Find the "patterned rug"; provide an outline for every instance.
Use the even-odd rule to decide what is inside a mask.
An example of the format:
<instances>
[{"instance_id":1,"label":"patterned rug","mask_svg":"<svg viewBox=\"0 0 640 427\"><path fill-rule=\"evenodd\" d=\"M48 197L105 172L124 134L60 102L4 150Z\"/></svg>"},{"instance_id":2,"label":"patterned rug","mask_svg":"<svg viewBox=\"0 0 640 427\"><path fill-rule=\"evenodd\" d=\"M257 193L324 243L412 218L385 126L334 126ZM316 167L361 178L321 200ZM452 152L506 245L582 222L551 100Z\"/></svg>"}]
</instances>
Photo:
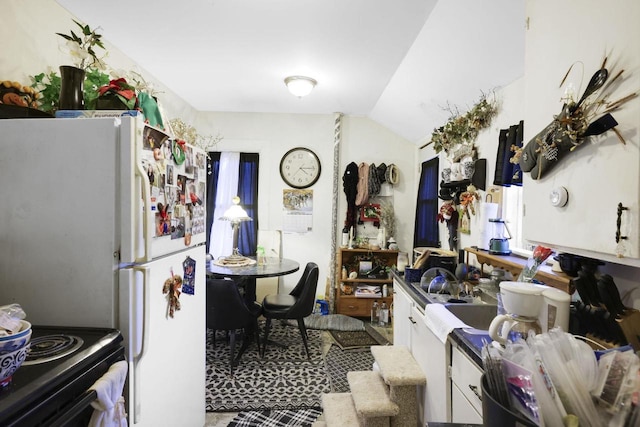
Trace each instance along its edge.
<instances>
[{"instance_id":1,"label":"patterned rug","mask_svg":"<svg viewBox=\"0 0 640 427\"><path fill-rule=\"evenodd\" d=\"M239 413L228 425L228 427L291 427L296 426L305 427L309 427L322 413L320 409L305 409L301 410L294 410L252 411Z\"/></svg>"},{"instance_id":2,"label":"patterned rug","mask_svg":"<svg viewBox=\"0 0 640 427\"><path fill-rule=\"evenodd\" d=\"M342 350L346 350L362 348L367 348L373 345L389 345L389 342L384 337L368 324L366 324L364 331L338 331L332 330L330 333L334 341Z\"/></svg>"},{"instance_id":3,"label":"patterned rug","mask_svg":"<svg viewBox=\"0 0 640 427\"><path fill-rule=\"evenodd\" d=\"M229 345L225 340L223 332L217 332L215 346L213 342L213 330L207 330L206 411L211 412L230 412L311 408L320 408L321 393L330 392L330 382L326 372L322 354L321 331L308 330L311 360L307 359L298 328L274 321L270 335L270 339L289 346L285 349L274 345L268 346L264 359L260 359L255 343L251 344L234 370L233 376L229 371Z\"/></svg>"},{"instance_id":4,"label":"patterned rug","mask_svg":"<svg viewBox=\"0 0 640 427\"><path fill-rule=\"evenodd\" d=\"M347 373L351 371L368 371L372 370L374 359L369 348L353 350L343 350L333 344L325 357L325 366L330 382L331 391L336 393L349 392L350 390L347 379Z\"/></svg>"}]
</instances>

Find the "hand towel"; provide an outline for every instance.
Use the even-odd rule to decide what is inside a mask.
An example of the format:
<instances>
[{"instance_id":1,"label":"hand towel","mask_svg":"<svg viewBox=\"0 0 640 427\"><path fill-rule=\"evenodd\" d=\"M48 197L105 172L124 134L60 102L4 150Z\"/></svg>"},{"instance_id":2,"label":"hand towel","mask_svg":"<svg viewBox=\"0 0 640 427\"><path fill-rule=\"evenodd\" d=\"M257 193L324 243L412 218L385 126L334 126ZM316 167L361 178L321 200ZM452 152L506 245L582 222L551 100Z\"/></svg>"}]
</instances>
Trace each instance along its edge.
<instances>
[{"instance_id":1,"label":"hand towel","mask_svg":"<svg viewBox=\"0 0 640 427\"><path fill-rule=\"evenodd\" d=\"M120 361L113 364L106 373L88 389L95 390L97 394L97 399L90 404L95 408L89 423L89 427L127 427L127 423L124 398L122 394L128 370L128 365L126 361Z\"/></svg>"},{"instance_id":2,"label":"hand towel","mask_svg":"<svg viewBox=\"0 0 640 427\"><path fill-rule=\"evenodd\" d=\"M468 327L465 323L458 319L454 314L449 311L441 304L433 303L435 304L427 304L425 308L425 322L427 326L437 337L444 345L450 332L456 328L463 328Z\"/></svg>"}]
</instances>

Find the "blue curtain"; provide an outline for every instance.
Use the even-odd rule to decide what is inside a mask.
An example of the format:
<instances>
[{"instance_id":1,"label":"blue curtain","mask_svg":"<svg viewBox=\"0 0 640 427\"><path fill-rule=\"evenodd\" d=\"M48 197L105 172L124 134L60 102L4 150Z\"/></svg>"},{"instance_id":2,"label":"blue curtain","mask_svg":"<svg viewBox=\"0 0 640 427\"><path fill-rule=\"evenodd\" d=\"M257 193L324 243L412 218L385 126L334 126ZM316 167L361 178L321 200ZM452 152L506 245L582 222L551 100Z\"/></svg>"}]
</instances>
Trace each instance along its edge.
<instances>
[{"instance_id":1,"label":"blue curtain","mask_svg":"<svg viewBox=\"0 0 640 427\"><path fill-rule=\"evenodd\" d=\"M246 256L256 254L257 248L258 212L258 177L259 155L256 153L241 153L240 158L238 192L242 205L248 215L254 221L246 221L241 223L239 236L238 247L239 251Z\"/></svg>"},{"instance_id":2,"label":"blue curtain","mask_svg":"<svg viewBox=\"0 0 640 427\"><path fill-rule=\"evenodd\" d=\"M439 159L436 157L422 163L420 180L417 199L414 238L414 247L439 247L439 233L437 216L438 212L438 181Z\"/></svg>"},{"instance_id":3,"label":"blue curtain","mask_svg":"<svg viewBox=\"0 0 640 427\"><path fill-rule=\"evenodd\" d=\"M496 167L494 175L494 185L508 186L515 185L522 186L522 171L520 165L511 163L510 160L515 154L511 147L523 148L523 121L520 121L519 124L511 126L507 129L500 129L496 160Z\"/></svg>"}]
</instances>

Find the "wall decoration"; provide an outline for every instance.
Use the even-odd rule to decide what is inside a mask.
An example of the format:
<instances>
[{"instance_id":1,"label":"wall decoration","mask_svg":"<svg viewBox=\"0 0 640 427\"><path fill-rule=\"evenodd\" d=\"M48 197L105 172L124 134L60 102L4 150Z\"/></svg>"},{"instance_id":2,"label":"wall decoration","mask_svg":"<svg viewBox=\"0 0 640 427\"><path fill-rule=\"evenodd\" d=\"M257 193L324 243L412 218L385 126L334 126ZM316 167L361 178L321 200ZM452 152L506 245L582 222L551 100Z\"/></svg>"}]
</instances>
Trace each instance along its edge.
<instances>
[{"instance_id":1,"label":"wall decoration","mask_svg":"<svg viewBox=\"0 0 640 427\"><path fill-rule=\"evenodd\" d=\"M434 130L431 137L431 141L427 145L433 143L435 152L439 153L444 150L447 155L452 158L452 162L455 162L466 156L472 155L473 147L473 143L480 131L490 126L491 121L498 111L496 103L488 100L487 95L483 94L479 102L472 107L468 112L463 115L459 113L456 109L449 107L448 110L452 115L448 122L441 127Z\"/></svg>"},{"instance_id":2,"label":"wall decoration","mask_svg":"<svg viewBox=\"0 0 640 427\"><path fill-rule=\"evenodd\" d=\"M594 73L581 98L577 102L573 99L567 99L560 113L553 117L552 121L534 137L530 140L522 150L517 150L512 162L518 162L524 172L529 172L534 180L543 178L562 158L582 145L588 137L599 135L609 130L613 131L624 145L624 138L615 128L618 124L610 113L617 110L630 100L637 96L637 92L626 95L614 101L610 100L611 91L617 86L612 83L621 78L624 70L610 74L606 66L608 58L604 58L601 68ZM562 86L573 68L570 67L559 86ZM614 76L609 80L610 75Z\"/></svg>"},{"instance_id":3,"label":"wall decoration","mask_svg":"<svg viewBox=\"0 0 640 427\"><path fill-rule=\"evenodd\" d=\"M380 204L368 204L360 207L360 221L370 221L379 222L381 217L381 213Z\"/></svg>"},{"instance_id":4,"label":"wall decoration","mask_svg":"<svg viewBox=\"0 0 640 427\"><path fill-rule=\"evenodd\" d=\"M313 227L313 190L307 189L285 189L283 192L283 231L287 232L304 233L312 231Z\"/></svg>"}]
</instances>

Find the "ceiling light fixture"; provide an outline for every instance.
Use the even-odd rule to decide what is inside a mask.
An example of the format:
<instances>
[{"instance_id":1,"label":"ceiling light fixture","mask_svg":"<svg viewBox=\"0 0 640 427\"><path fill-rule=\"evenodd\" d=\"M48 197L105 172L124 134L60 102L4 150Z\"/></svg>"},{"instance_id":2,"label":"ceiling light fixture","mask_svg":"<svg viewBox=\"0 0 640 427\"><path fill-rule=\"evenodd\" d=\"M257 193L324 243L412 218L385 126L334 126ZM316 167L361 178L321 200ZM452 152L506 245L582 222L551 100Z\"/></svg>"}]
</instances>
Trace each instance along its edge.
<instances>
[{"instance_id":1,"label":"ceiling light fixture","mask_svg":"<svg viewBox=\"0 0 640 427\"><path fill-rule=\"evenodd\" d=\"M284 83L285 83L289 91L294 95L298 97L302 97L308 95L316 85L317 81L312 78L303 76L289 76L284 79Z\"/></svg>"}]
</instances>

